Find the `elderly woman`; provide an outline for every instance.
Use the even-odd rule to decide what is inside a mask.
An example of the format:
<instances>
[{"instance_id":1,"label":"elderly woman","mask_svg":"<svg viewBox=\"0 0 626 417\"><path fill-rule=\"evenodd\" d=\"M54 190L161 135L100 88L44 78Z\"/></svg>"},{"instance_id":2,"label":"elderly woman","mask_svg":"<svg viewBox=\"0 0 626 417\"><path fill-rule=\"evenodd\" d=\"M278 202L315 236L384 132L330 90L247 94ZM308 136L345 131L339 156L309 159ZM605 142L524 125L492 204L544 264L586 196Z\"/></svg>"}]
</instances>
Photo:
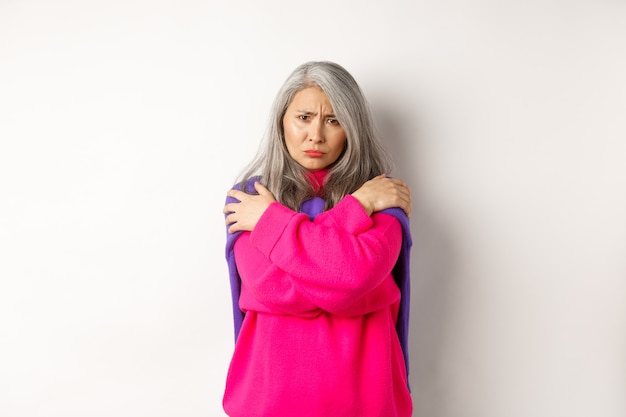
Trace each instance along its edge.
<instances>
[{"instance_id":1,"label":"elderly woman","mask_svg":"<svg viewBox=\"0 0 626 417\"><path fill-rule=\"evenodd\" d=\"M235 417L409 417L413 411L408 386L407 338L409 307L409 253L411 242L407 216L411 208L410 192L404 181L387 177L388 168L376 137L366 100L353 77L341 66L328 62L310 62L300 66L291 74L277 95L264 145L239 184L229 192L224 210L228 232L226 252L232 287L236 344L227 379L223 405L228 415Z\"/></svg>"}]
</instances>

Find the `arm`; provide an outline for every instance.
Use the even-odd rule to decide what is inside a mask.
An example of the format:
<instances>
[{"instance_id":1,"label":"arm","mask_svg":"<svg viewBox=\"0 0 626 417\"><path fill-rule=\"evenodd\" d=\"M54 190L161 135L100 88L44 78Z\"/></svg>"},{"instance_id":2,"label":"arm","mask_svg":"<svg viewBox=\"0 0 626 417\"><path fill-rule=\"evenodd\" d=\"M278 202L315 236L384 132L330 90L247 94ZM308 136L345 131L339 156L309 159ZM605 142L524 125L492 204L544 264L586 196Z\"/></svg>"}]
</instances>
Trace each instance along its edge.
<instances>
[{"instance_id":1,"label":"arm","mask_svg":"<svg viewBox=\"0 0 626 417\"><path fill-rule=\"evenodd\" d=\"M369 300L363 299L374 290L382 291L389 296L396 296L384 282L389 277L398 255L402 238L399 222L392 216L382 214L368 215L356 199L347 195L336 207L318 216L313 223L303 214L295 212L277 203L273 203L265 212L249 237L249 243L241 242L241 248L247 248L246 253L257 255L241 260L241 274L245 284L267 303L269 297L284 308L284 303L291 303L291 308L303 309L307 303L332 312L346 311L348 307L359 301L361 308L372 307L381 303L380 294ZM267 273L268 264L260 264L259 259L266 259L274 273ZM293 304L299 299L300 305Z\"/></svg>"},{"instance_id":2,"label":"arm","mask_svg":"<svg viewBox=\"0 0 626 417\"><path fill-rule=\"evenodd\" d=\"M305 215L296 213L274 202L273 195L262 185L254 184L259 195L246 194L236 190L229 191L229 202L224 209L230 233L254 230L253 234L245 233L237 241L238 265L244 282L261 302L274 307L293 308L299 311L310 309L298 294L306 295L306 299L328 309L340 309L344 311L351 301L358 301L354 308L366 308L381 304L381 294L389 295L394 286L378 285L386 276L380 274L380 265L389 264L381 270L390 270L397 257L397 251L392 257L394 261L384 260L394 251L388 242L397 242L398 248L402 238L399 226L395 217L377 213L370 219L368 211L375 211L398 205L406 211L410 211L410 192L402 181L379 176L364 184L352 197L348 196L333 209L318 216L312 224ZM307 256L308 247L319 252L320 246L325 250L323 256ZM289 242L294 243L293 251L273 251L274 246L289 246ZM262 216L266 219L258 224L269 234L255 227ZM288 230L299 231L290 240ZM254 245L250 243L253 236L261 236ZM333 262L328 263L329 255L335 256ZM281 258L279 252L291 254ZM375 268L375 261L382 261ZM292 272L285 275L283 269ZM369 294L374 288L377 294Z\"/></svg>"},{"instance_id":3,"label":"arm","mask_svg":"<svg viewBox=\"0 0 626 417\"><path fill-rule=\"evenodd\" d=\"M223 211L225 215L229 233L234 233L242 231L252 231L261 217L270 205L276 201L272 193L264 186L258 182L254 182L254 187L258 194L252 195L235 188L231 189L227 194L227 202ZM411 199L409 187L401 180L396 178L389 178L382 174L366 182L357 190L352 195L361 205L368 216L376 212L395 207L401 208L409 217L411 209Z\"/></svg>"},{"instance_id":4,"label":"arm","mask_svg":"<svg viewBox=\"0 0 626 417\"><path fill-rule=\"evenodd\" d=\"M250 232L243 232L234 245L234 251L237 270L241 279L242 291L238 302L241 309L278 314L286 314L307 317L319 314L319 308L297 291L292 279L287 273L276 266L261 252L250 243Z\"/></svg>"}]
</instances>

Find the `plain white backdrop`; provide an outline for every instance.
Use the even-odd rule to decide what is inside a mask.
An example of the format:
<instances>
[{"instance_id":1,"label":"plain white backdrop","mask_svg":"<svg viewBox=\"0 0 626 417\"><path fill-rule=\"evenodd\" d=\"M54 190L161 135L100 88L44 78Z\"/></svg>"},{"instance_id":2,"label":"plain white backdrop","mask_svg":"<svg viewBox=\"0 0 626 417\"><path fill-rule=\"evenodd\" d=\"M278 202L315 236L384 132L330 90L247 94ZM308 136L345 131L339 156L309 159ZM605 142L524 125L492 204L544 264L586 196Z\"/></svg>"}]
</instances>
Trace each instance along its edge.
<instances>
[{"instance_id":1,"label":"plain white backdrop","mask_svg":"<svg viewBox=\"0 0 626 417\"><path fill-rule=\"evenodd\" d=\"M325 59L344 64L365 90L400 176L410 184L414 195L412 272L411 379L416 417L623 417L626 413L626 80L626 3L620 0L538 1L319 1L311 3L280 1L84 1L0 0L0 417L221 416L221 395L233 345L230 299L224 255L225 231L221 212L226 190L257 149L275 92L290 72L303 61Z\"/></svg>"}]
</instances>

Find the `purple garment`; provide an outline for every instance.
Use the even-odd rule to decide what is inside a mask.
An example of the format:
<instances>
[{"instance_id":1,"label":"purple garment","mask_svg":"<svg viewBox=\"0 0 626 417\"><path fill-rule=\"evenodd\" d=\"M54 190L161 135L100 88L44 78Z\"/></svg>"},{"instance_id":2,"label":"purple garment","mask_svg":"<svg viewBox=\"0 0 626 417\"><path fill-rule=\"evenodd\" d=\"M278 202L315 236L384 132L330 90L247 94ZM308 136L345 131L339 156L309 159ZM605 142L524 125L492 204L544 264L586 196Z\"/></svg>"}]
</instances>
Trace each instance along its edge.
<instances>
[{"instance_id":1,"label":"purple garment","mask_svg":"<svg viewBox=\"0 0 626 417\"><path fill-rule=\"evenodd\" d=\"M403 353L406 367L408 385L409 361L408 338L410 307L410 251L412 244L409 221L404 211L399 208L390 208L380 212L396 217L400 223L402 228L403 239L399 256L392 273L401 293L401 298L396 328ZM238 272L235 260L234 245L241 232L230 234L227 226L226 258L229 270L233 310L235 341L237 340L244 318L244 313L239 307L239 300L241 288L241 279ZM312 220L323 211L325 202L322 198L318 197L305 201L302 205L300 212L308 215ZM227 196L226 204L239 201ZM236 185L234 189L240 189L240 185Z\"/></svg>"}]
</instances>

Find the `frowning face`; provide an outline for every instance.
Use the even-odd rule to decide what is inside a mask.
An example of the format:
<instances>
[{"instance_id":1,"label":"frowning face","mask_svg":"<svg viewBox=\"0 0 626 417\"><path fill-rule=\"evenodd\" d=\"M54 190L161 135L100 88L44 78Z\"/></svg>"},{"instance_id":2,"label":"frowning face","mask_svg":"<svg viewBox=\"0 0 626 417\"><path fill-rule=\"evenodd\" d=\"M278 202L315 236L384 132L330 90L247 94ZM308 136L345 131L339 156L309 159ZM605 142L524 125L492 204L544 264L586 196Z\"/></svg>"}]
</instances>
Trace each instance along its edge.
<instances>
[{"instance_id":1,"label":"frowning face","mask_svg":"<svg viewBox=\"0 0 626 417\"><path fill-rule=\"evenodd\" d=\"M302 166L308 170L315 171L324 169L336 162L345 147L346 139L346 134L336 117L326 94L317 85L301 90L295 94L283 117L283 127L287 149L291 157Z\"/></svg>"}]
</instances>

